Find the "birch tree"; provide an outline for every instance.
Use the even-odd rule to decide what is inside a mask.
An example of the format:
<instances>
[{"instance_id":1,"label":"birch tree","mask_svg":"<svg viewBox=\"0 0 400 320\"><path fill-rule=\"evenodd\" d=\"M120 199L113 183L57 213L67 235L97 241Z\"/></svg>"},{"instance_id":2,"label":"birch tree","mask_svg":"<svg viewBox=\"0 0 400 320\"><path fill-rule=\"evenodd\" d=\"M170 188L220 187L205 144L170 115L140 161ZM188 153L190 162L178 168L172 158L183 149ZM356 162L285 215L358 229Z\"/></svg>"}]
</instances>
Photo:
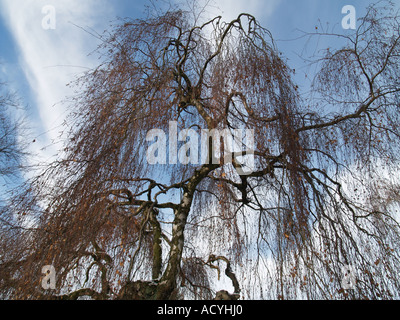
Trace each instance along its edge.
<instances>
[{"instance_id":1,"label":"birch tree","mask_svg":"<svg viewBox=\"0 0 400 320\"><path fill-rule=\"evenodd\" d=\"M338 37L344 41L344 47L327 49L317 63L319 70L314 76L310 96L300 90L293 80L294 71L282 57L269 31L262 27L254 16L244 13L228 23L219 16L202 23L192 12L172 10L137 20L124 20L101 36L101 64L77 82L78 93L71 108L69 137L62 155L39 176L32 180L8 214L30 215L37 220L36 227L17 234L8 229L7 240L14 239L8 258L2 261L1 291L5 297L39 299L75 299L86 297L97 299L250 299L254 298L299 299L398 298L399 250L398 181L392 176L398 172L400 31L399 16L388 13L394 8L370 6L367 15L359 21L357 29L344 35L321 34L317 36ZM196 145L192 139L213 131L218 132L248 132L247 136L230 143L219 137L208 136ZM41 286L42 266L52 265L56 273L56 289L44 290ZM207 161L177 161L200 155ZM158 160L149 164L149 153Z\"/></svg>"}]
</instances>

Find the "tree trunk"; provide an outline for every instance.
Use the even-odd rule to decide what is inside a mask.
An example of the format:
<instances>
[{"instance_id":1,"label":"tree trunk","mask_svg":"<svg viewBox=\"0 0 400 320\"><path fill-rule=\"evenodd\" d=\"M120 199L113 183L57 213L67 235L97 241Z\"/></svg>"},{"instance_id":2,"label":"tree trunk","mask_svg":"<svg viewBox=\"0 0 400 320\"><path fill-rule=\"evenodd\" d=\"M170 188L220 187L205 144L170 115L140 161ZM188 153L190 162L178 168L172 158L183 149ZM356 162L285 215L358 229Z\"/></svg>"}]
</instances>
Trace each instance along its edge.
<instances>
[{"instance_id":1,"label":"tree trunk","mask_svg":"<svg viewBox=\"0 0 400 320\"><path fill-rule=\"evenodd\" d=\"M217 165L210 164L208 165L204 165L200 170L196 170L186 187L179 207L174 211L175 217L173 223L172 235L173 233L171 244L170 255L166 269L161 279L157 292L156 299L165 300L171 299L176 288L176 281L179 273L181 260L184 246L184 232L195 192L197 186L202 180L205 177L213 170L219 166Z\"/></svg>"}]
</instances>

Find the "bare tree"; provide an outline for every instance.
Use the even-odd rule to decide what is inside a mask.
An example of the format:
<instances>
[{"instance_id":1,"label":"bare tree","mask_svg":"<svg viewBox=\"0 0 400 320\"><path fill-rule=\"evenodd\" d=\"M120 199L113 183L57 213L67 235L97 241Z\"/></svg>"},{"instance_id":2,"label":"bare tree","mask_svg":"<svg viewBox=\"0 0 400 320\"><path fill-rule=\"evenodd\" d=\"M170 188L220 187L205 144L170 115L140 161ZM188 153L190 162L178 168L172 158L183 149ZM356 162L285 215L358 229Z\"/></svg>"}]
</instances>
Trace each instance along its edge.
<instances>
[{"instance_id":1,"label":"bare tree","mask_svg":"<svg viewBox=\"0 0 400 320\"><path fill-rule=\"evenodd\" d=\"M0 83L0 176L5 181L9 178L11 178L19 173L22 167L21 165L23 159L26 155L26 145L23 140L19 140L25 130L25 126L20 118L20 117L14 115L18 107L18 100L15 94L10 91L5 83Z\"/></svg>"},{"instance_id":2,"label":"bare tree","mask_svg":"<svg viewBox=\"0 0 400 320\"><path fill-rule=\"evenodd\" d=\"M311 98L302 93L292 80L293 72L281 57L271 35L250 14L242 14L227 24L219 16L201 24L190 11L174 10L141 20L125 20L102 37L103 64L83 77L78 84L81 92L74 103L70 118L71 132L63 157L32 181L11 210L18 214L29 214L37 219L37 227L14 236L9 257L2 262L1 289L5 297L39 299L75 299L86 296L96 299L232 299L257 297L278 299L396 298L399 291L399 219L395 209L398 202L397 181L384 173L398 172L400 31L398 15L389 15L390 8L371 7L352 35L317 35L339 37L347 42L343 48L328 50L318 62L319 70L314 79ZM225 142L216 151L209 138L205 163L172 163L150 164L146 155L151 144L148 133L155 129L171 133L171 121L176 121L178 131L190 128L200 134L201 130L254 130L254 147L249 149L249 140L241 139L238 151ZM41 267L52 264L57 272L56 290L45 291L41 286ZM255 159L251 171L242 172L249 154ZM166 150L173 159L174 145L170 134ZM217 284L224 277L231 287L218 291ZM181 149L184 156L196 154L196 149ZM342 271L348 266L354 268L350 278ZM187 144L187 130L179 145ZM352 290L348 290L344 280L351 280ZM394 31L384 38L384 30Z\"/></svg>"},{"instance_id":3,"label":"bare tree","mask_svg":"<svg viewBox=\"0 0 400 320\"><path fill-rule=\"evenodd\" d=\"M12 238L11 234L16 235L20 233L15 229L15 218L9 215L9 201L15 188L19 183L15 181L22 181L22 174L26 169L26 165L25 161L28 154L26 141L24 140L27 136L27 128L25 122L22 117L18 116L18 112L20 109L20 103L16 94L14 94L5 82L0 82L0 178L1 182L0 187L0 262L3 268L3 262L19 260L19 246L21 243L17 240L18 236ZM1 268L0 273L0 278L3 279L3 272L8 270ZM11 246L15 246L16 251L10 251Z\"/></svg>"}]
</instances>

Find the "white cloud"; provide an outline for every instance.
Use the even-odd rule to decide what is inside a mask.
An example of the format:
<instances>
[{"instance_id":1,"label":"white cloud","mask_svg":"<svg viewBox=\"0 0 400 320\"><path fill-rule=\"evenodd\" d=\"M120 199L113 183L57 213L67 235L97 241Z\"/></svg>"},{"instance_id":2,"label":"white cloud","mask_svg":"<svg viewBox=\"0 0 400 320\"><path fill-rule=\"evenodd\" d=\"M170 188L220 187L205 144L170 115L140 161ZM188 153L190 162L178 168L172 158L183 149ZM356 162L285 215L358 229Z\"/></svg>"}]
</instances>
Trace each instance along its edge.
<instances>
[{"instance_id":1,"label":"white cloud","mask_svg":"<svg viewBox=\"0 0 400 320\"><path fill-rule=\"evenodd\" d=\"M87 0L83 1L73 0L0 0L1 13L17 45L19 56L19 62L24 72L32 91L40 119L41 124L30 124L34 127L42 127L43 134L36 143L36 148L45 146L57 140L66 114L65 106L60 102L73 92L65 85L73 80L78 74L94 66L97 60L87 55L94 50L98 44L97 39L78 27L104 30L104 23L114 19L112 9L107 0ZM52 30L43 29L42 22L46 15L42 12L42 8L49 5L55 7L56 29ZM49 148L42 155L48 157L54 154L55 148Z\"/></svg>"},{"instance_id":2,"label":"white cloud","mask_svg":"<svg viewBox=\"0 0 400 320\"><path fill-rule=\"evenodd\" d=\"M229 21L236 18L241 13L246 13L251 14L257 18L255 19L261 20L264 18L268 18L275 10L277 6L281 0L271 0L267 1L263 0L217 0L215 4L215 10L212 14L221 14L224 21Z\"/></svg>"}]
</instances>

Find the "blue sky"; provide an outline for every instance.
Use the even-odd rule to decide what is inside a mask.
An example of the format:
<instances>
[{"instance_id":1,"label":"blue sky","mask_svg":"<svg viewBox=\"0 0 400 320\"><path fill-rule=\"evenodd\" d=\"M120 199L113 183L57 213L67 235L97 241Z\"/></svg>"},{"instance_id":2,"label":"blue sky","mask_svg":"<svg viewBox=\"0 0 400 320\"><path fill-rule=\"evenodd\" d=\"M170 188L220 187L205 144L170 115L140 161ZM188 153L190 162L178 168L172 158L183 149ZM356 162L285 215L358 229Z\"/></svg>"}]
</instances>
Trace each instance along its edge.
<instances>
[{"instance_id":1,"label":"blue sky","mask_svg":"<svg viewBox=\"0 0 400 320\"><path fill-rule=\"evenodd\" d=\"M66 114L64 99L72 93L66 85L82 72L98 64L97 56L89 55L99 43L97 39L81 29L92 29L101 33L117 17L127 17L136 18L141 17L148 1L138 0L0 0L0 79L7 81L13 90L17 91L27 107L25 115L32 130L32 150L38 153L44 160L49 159L57 153L59 137ZM305 40L287 41L296 38L301 34L298 30L314 32L316 27L322 27L339 32L349 32L341 28L342 7L349 4L355 6L358 17L362 15L369 1L355 0L267 0L215 0L207 11L210 16L222 15L225 20L232 19L242 12L252 13L273 35L279 48L289 60L289 65L299 70L298 82L305 81L300 74L305 71L297 54L308 54L315 49L315 45L307 47ZM43 6L53 6L56 14L56 26L54 30L47 30L42 27L42 22L46 15L42 12ZM331 44L319 43L320 49ZM154 2L162 4L163 0Z\"/></svg>"}]
</instances>

